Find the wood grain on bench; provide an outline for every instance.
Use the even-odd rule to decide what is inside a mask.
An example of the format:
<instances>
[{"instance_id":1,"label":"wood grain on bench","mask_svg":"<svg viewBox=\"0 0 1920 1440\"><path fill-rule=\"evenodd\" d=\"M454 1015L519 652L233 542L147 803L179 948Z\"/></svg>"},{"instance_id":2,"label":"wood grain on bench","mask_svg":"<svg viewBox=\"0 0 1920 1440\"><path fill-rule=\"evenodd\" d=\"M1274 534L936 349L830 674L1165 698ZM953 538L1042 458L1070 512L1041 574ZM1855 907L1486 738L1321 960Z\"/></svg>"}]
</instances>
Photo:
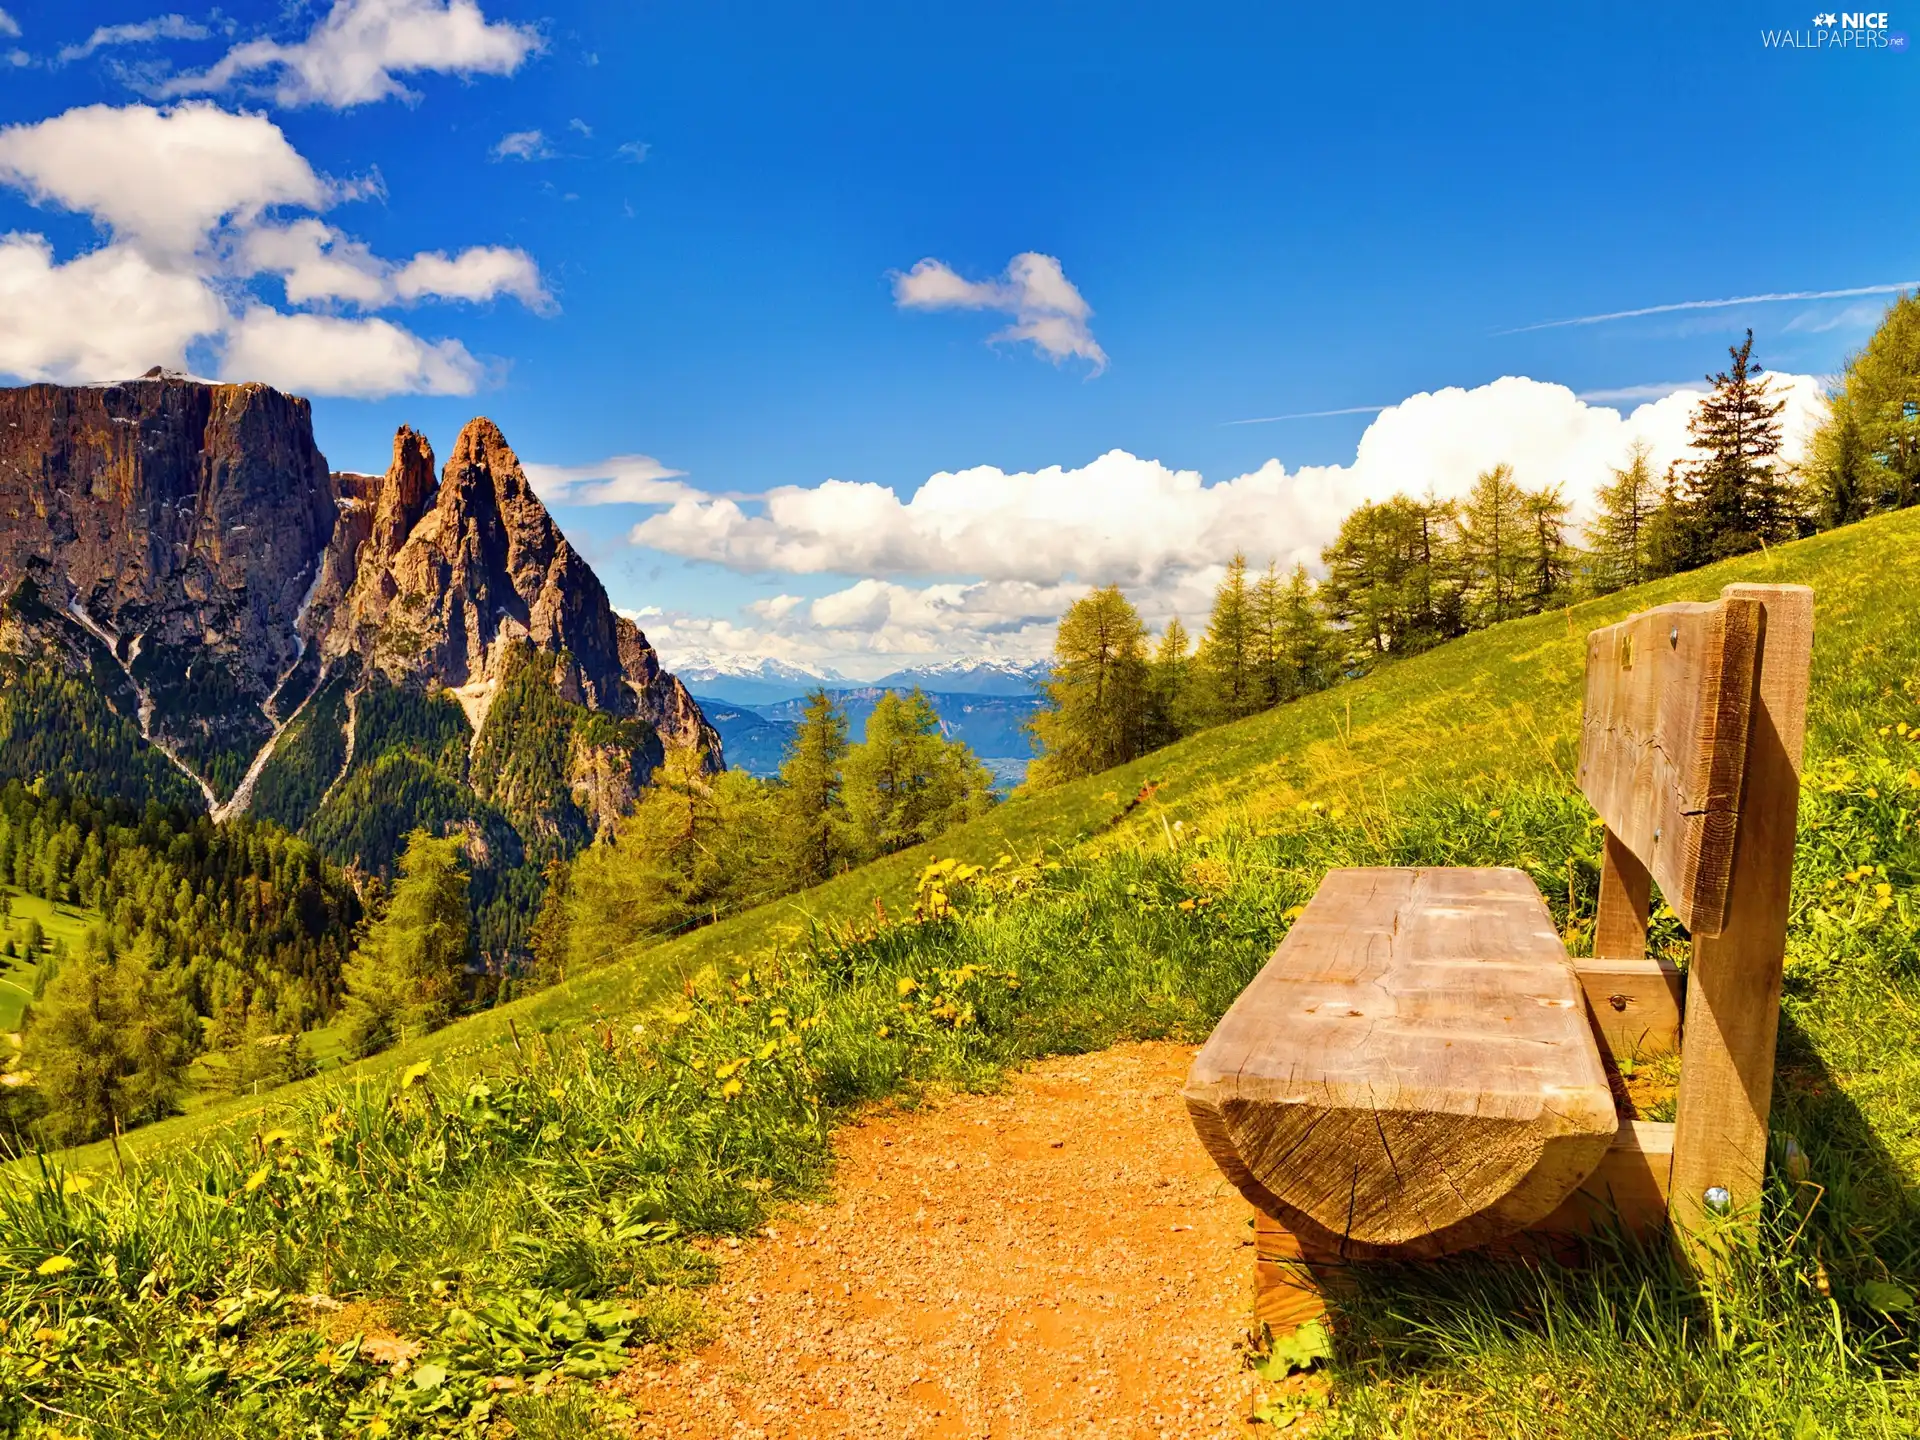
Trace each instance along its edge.
<instances>
[{"instance_id":1,"label":"wood grain on bench","mask_svg":"<svg viewBox=\"0 0 1920 1440\"><path fill-rule=\"evenodd\" d=\"M1675 915L1696 935L1716 935L1724 925L1746 756L1763 611L1760 600L1729 596L1711 604L1681 603L1658 607L1589 634L1579 784L1614 839L1644 865Z\"/></svg>"},{"instance_id":2,"label":"wood grain on bench","mask_svg":"<svg viewBox=\"0 0 1920 1440\"><path fill-rule=\"evenodd\" d=\"M1601 1163L1618 1128L1616 1111L1574 970L1536 888L1522 872L1506 869L1352 869L1331 872L1276 953L1222 1020L1194 1065L1184 1096L1202 1139L1225 1173L1257 1207L1292 1229L1308 1252L1360 1258L1441 1255L1510 1234L1552 1213Z\"/></svg>"}]
</instances>

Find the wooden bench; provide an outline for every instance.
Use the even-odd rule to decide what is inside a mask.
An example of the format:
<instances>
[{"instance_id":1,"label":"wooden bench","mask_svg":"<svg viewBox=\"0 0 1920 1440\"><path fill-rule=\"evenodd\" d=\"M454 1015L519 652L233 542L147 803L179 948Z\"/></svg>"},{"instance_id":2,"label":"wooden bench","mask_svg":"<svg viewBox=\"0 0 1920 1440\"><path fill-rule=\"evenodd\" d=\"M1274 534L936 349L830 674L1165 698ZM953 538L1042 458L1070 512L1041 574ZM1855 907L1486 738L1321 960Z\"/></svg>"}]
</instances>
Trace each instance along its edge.
<instances>
[{"instance_id":1,"label":"wooden bench","mask_svg":"<svg viewBox=\"0 0 1920 1440\"><path fill-rule=\"evenodd\" d=\"M1606 827L1593 959L1571 959L1532 880L1512 869L1352 869L1331 871L1272 958L1224 1016L1195 1062L1184 1095L1199 1136L1224 1173L1255 1207L1259 1313L1278 1330L1316 1316L1331 1269L1349 1260L1421 1258L1584 1232L1603 1222L1645 1233L1669 1225L1689 1256L1704 1258L1711 1225L1751 1224L1763 1181L1810 655L1813 595L1806 587L1732 585L1714 603L1665 605L1589 635L1579 784ZM1680 1049L1678 1115L1670 1125L1620 1117L1606 1061L1637 1060ZM1645 953L1652 883L1693 938L1685 985L1670 963Z\"/></svg>"}]
</instances>

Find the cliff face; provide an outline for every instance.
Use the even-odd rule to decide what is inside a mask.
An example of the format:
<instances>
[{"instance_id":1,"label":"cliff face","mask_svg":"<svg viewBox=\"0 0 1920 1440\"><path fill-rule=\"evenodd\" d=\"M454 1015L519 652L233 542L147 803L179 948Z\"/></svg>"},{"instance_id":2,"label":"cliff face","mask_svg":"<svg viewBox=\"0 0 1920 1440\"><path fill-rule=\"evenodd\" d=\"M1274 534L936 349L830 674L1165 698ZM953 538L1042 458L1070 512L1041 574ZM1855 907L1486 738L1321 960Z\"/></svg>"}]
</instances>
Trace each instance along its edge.
<instances>
[{"instance_id":1,"label":"cliff face","mask_svg":"<svg viewBox=\"0 0 1920 1440\"><path fill-rule=\"evenodd\" d=\"M309 404L260 385L218 385L154 376L116 385L67 387L44 384L0 391L0 597L13 596L30 576L46 605L65 611L111 651L139 692L144 731L224 794L272 729L263 706L300 656L296 621L337 519L332 481L312 438Z\"/></svg>"},{"instance_id":2,"label":"cliff face","mask_svg":"<svg viewBox=\"0 0 1920 1440\"><path fill-rule=\"evenodd\" d=\"M436 488L432 478L433 455L425 439L405 427L396 435L392 466L355 505L372 511L364 526L343 514L341 538L329 553L329 575L342 578L341 597L313 610L323 657L354 653L395 681L423 680L441 683L458 695L477 730L498 688L508 648L520 640L564 658L555 679L561 697L613 714L646 719L671 744L704 744L718 760L719 740L679 681L661 669L656 655L633 623L614 614L602 583L556 527L497 427L483 417L464 427Z\"/></svg>"},{"instance_id":3,"label":"cliff face","mask_svg":"<svg viewBox=\"0 0 1920 1440\"><path fill-rule=\"evenodd\" d=\"M668 744L706 743L718 764L719 741L680 682L664 673L641 632L613 613L601 583L552 522L496 426L480 419L465 427L439 480L426 439L403 427L385 476L331 474L313 441L309 403L257 384L219 385L154 374L118 385L0 389L0 604L16 617L0 629L0 649L58 653L69 673L115 671L106 698L225 812L243 810L280 728L333 665L375 667L391 682L452 689L477 731L497 685L503 651L517 639L566 657L560 693L594 709L647 720Z\"/></svg>"}]
</instances>

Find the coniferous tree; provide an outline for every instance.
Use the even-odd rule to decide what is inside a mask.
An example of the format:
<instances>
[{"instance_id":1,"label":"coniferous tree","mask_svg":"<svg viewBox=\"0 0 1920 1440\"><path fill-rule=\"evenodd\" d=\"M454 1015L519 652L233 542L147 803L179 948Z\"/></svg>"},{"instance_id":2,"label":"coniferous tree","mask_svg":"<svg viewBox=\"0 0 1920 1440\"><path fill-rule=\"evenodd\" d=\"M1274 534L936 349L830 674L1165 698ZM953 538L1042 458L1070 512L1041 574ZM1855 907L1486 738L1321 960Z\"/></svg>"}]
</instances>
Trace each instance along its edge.
<instances>
[{"instance_id":1,"label":"coniferous tree","mask_svg":"<svg viewBox=\"0 0 1920 1440\"><path fill-rule=\"evenodd\" d=\"M1878 511L1902 508L1920 502L1920 293L1906 293L1897 298L1864 348L1849 359L1838 385L1830 392L1828 414L1814 436L1810 477L1822 524L1842 524Z\"/></svg>"},{"instance_id":2,"label":"coniferous tree","mask_svg":"<svg viewBox=\"0 0 1920 1440\"><path fill-rule=\"evenodd\" d=\"M531 980L539 987L560 983L567 975L568 947L567 898L570 886L571 866L567 860L550 860L545 869L541 906L529 935L529 948L532 958Z\"/></svg>"},{"instance_id":3,"label":"coniferous tree","mask_svg":"<svg viewBox=\"0 0 1920 1440\"><path fill-rule=\"evenodd\" d=\"M1671 462L1661 484L1660 498L1649 520L1647 539L1648 579L1659 578L1694 568L1703 563L1699 555L1697 529L1691 522L1682 492L1681 471L1679 461Z\"/></svg>"},{"instance_id":4,"label":"coniferous tree","mask_svg":"<svg viewBox=\"0 0 1920 1440\"><path fill-rule=\"evenodd\" d=\"M1497 623L1520 613L1523 581L1531 529L1526 509L1526 494L1513 479L1511 467L1502 463L1479 475L1462 508L1462 552L1470 578L1470 602L1475 623L1482 625Z\"/></svg>"},{"instance_id":5,"label":"coniferous tree","mask_svg":"<svg viewBox=\"0 0 1920 1440\"><path fill-rule=\"evenodd\" d=\"M1626 466L1611 470L1612 480L1601 487L1596 497L1596 516L1586 530L1593 557L1594 589L1606 594L1653 578L1652 553L1661 498L1650 464L1650 448L1644 440L1636 439L1630 448Z\"/></svg>"},{"instance_id":6,"label":"coniferous tree","mask_svg":"<svg viewBox=\"0 0 1920 1440\"><path fill-rule=\"evenodd\" d=\"M1304 565L1296 564L1282 597L1281 644L1285 668L1285 698L1292 699L1326 688L1335 677L1337 647L1320 610L1315 588Z\"/></svg>"},{"instance_id":7,"label":"coniferous tree","mask_svg":"<svg viewBox=\"0 0 1920 1440\"><path fill-rule=\"evenodd\" d=\"M1829 417L1816 433L1806 467L1810 504L1816 523L1825 528L1854 523L1880 507L1879 477L1858 420L1843 394L1831 395Z\"/></svg>"},{"instance_id":8,"label":"coniferous tree","mask_svg":"<svg viewBox=\"0 0 1920 1440\"><path fill-rule=\"evenodd\" d=\"M842 801L842 769L849 750L846 713L831 693L823 688L810 693L799 725L788 746L781 772L779 803L782 858L796 889L823 882L843 866L850 853Z\"/></svg>"},{"instance_id":9,"label":"coniferous tree","mask_svg":"<svg viewBox=\"0 0 1920 1440\"><path fill-rule=\"evenodd\" d=\"M1764 370L1752 360L1753 336L1750 328L1742 345L1729 348L1730 369L1710 376L1715 388L1699 404L1689 422L1691 441L1702 458L1683 468L1683 518L1692 533L1687 549L1697 563L1705 563L1792 538L1798 525L1792 490L1778 467L1784 400L1772 399Z\"/></svg>"},{"instance_id":10,"label":"coniferous tree","mask_svg":"<svg viewBox=\"0 0 1920 1440\"><path fill-rule=\"evenodd\" d=\"M992 804L992 777L964 743L945 739L940 730L939 715L917 686L909 694L885 693L867 718L863 740L846 751L843 775L846 824L862 859L871 859L932 838L950 825L984 812Z\"/></svg>"},{"instance_id":11,"label":"coniferous tree","mask_svg":"<svg viewBox=\"0 0 1920 1440\"><path fill-rule=\"evenodd\" d=\"M1191 639L1176 614L1169 621L1149 663L1148 678L1148 715L1145 727L1144 748L1152 750L1173 742L1200 727L1196 707L1194 663L1191 653Z\"/></svg>"},{"instance_id":12,"label":"coniferous tree","mask_svg":"<svg viewBox=\"0 0 1920 1440\"><path fill-rule=\"evenodd\" d=\"M346 977L349 994L346 1016L349 1048L358 1055L372 1054L406 1037L439 1028L451 1018L474 949L463 836L436 837L423 827L408 835L396 882L384 915L376 921L348 964Z\"/></svg>"},{"instance_id":13,"label":"coniferous tree","mask_svg":"<svg viewBox=\"0 0 1920 1440\"><path fill-rule=\"evenodd\" d=\"M781 864L778 788L737 770L710 773L702 746L672 746L631 811L607 834L572 859L567 874L559 968L569 977L583 973L650 939L770 899L791 887Z\"/></svg>"},{"instance_id":14,"label":"coniferous tree","mask_svg":"<svg viewBox=\"0 0 1920 1440\"><path fill-rule=\"evenodd\" d=\"M1245 554L1234 554L1216 591L1208 626L1200 644L1197 665L1206 713L1216 723L1237 719L1261 708L1258 662L1257 621L1255 597L1247 582Z\"/></svg>"},{"instance_id":15,"label":"coniferous tree","mask_svg":"<svg viewBox=\"0 0 1920 1440\"><path fill-rule=\"evenodd\" d=\"M47 1133L56 1144L77 1144L173 1113L184 1090L198 1024L181 991L178 973L162 965L151 938L143 937L139 944L116 955L87 954L64 964L32 1011L26 1035L27 1060L48 1105Z\"/></svg>"},{"instance_id":16,"label":"coniferous tree","mask_svg":"<svg viewBox=\"0 0 1920 1440\"><path fill-rule=\"evenodd\" d=\"M1056 636L1053 669L1043 687L1046 703L1028 722L1038 753L1028 772L1028 783L1037 788L1100 771L1133 759L1146 749L1148 708L1145 628L1136 609L1115 586L1094 590L1073 605L1062 619Z\"/></svg>"},{"instance_id":17,"label":"coniferous tree","mask_svg":"<svg viewBox=\"0 0 1920 1440\"><path fill-rule=\"evenodd\" d=\"M1575 571L1575 552L1564 536L1569 508L1558 486L1524 494L1523 507L1530 531L1522 600L1523 613L1538 613L1562 602L1570 593Z\"/></svg>"},{"instance_id":18,"label":"coniferous tree","mask_svg":"<svg viewBox=\"0 0 1920 1440\"><path fill-rule=\"evenodd\" d=\"M1253 695L1258 703L1257 708L1271 708L1287 697L1283 632L1285 588L1275 562L1270 562L1253 587L1251 612L1253 636Z\"/></svg>"}]
</instances>

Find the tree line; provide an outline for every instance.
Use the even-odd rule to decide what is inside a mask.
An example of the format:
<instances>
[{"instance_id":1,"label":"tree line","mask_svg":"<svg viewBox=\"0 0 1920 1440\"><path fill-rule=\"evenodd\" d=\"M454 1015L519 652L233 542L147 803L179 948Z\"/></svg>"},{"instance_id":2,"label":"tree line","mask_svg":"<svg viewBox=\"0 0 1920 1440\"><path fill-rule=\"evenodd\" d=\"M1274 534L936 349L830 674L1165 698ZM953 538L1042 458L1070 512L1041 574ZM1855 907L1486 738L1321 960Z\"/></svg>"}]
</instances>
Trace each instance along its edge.
<instances>
[{"instance_id":1,"label":"tree line","mask_svg":"<svg viewBox=\"0 0 1920 1440\"><path fill-rule=\"evenodd\" d=\"M917 689L883 695L867 719L862 741L851 742L846 711L831 691L812 692L776 779L763 781L738 770L708 774L704 754L693 748L671 747L632 811L572 860L550 865L547 896L532 937L534 983L549 983L603 962L639 937L668 933L814 885L842 871L934 837L950 826L983 813L994 803L992 776L964 743L944 737L933 704Z\"/></svg>"},{"instance_id":2,"label":"tree line","mask_svg":"<svg viewBox=\"0 0 1920 1440\"><path fill-rule=\"evenodd\" d=\"M1027 783L1038 788L1119 765L1205 727L1232 721L1365 673L1384 659L1415 654L1479 628L1695 568L1920 500L1920 296L1902 296L1829 396L1828 414L1799 467L1780 462L1783 400L1772 394L1749 330L1689 420L1693 455L1656 473L1647 443L1636 440L1596 495L1593 519L1576 536L1562 486L1526 489L1503 463L1481 473L1463 500L1401 495L1356 507L1320 555L1325 574L1316 581L1303 565L1251 574L1243 553L1230 558L1197 645L1176 615L1156 638L1118 586L1096 588L1072 606L1059 624L1045 706L1030 723L1038 752Z\"/></svg>"},{"instance_id":3,"label":"tree line","mask_svg":"<svg viewBox=\"0 0 1920 1440\"><path fill-rule=\"evenodd\" d=\"M74 943L49 937L36 919L8 925L0 946L30 978L31 999L23 1016L24 1062L36 1085L0 1087L0 1113L15 1126L39 1120L47 1137L62 1142L85 1140L170 1113L185 1090L188 1064L206 1050L226 1050L235 1085L288 1076L310 1066L297 1036L337 1013L344 997L343 972L363 908L354 888L309 845L273 827L243 820L222 824L182 809L60 794L12 780L0 787L0 885L79 912L86 924Z\"/></svg>"}]
</instances>

